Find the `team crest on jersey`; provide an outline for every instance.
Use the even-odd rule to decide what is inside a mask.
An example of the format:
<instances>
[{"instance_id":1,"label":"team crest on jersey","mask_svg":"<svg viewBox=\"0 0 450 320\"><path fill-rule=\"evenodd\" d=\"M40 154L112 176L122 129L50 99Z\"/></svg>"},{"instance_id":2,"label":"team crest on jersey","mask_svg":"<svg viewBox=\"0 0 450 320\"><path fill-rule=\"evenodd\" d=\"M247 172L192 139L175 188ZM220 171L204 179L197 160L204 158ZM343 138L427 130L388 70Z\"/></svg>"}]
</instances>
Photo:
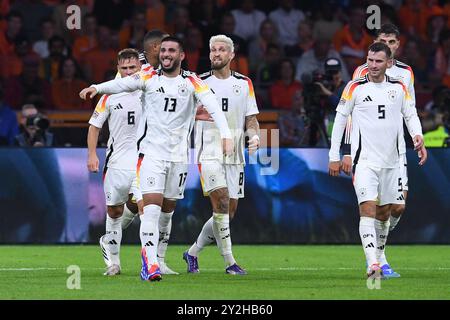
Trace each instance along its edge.
<instances>
[{"instance_id":1,"label":"team crest on jersey","mask_svg":"<svg viewBox=\"0 0 450 320\"><path fill-rule=\"evenodd\" d=\"M148 177L147 180L147 185L150 186L154 186L155 184L155 178L153 177Z\"/></svg>"},{"instance_id":2,"label":"team crest on jersey","mask_svg":"<svg viewBox=\"0 0 450 320\"><path fill-rule=\"evenodd\" d=\"M182 84L184 85L180 85L178 88L178 94L182 96L187 96L188 94L188 90L186 86L187 85Z\"/></svg>"},{"instance_id":3,"label":"team crest on jersey","mask_svg":"<svg viewBox=\"0 0 450 320\"><path fill-rule=\"evenodd\" d=\"M396 94L397 94L395 90L390 90L388 93L388 98L392 101L394 101L396 98Z\"/></svg>"},{"instance_id":4,"label":"team crest on jersey","mask_svg":"<svg viewBox=\"0 0 450 320\"><path fill-rule=\"evenodd\" d=\"M236 85L234 85L233 88L233 93L236 95L240 95L242 91L240 86Z\"/></svg>"},{"instance_id":5,"label":"team crest on jersey","mask_svg":"<svg viewBox=\"0 0 450 320\"><path fill-rule=\"evenodd\" d=\"M215 175L211 175L210 177L209 175L209 180L210 184L214 185L216 182L216 177Z\"/></svg>"},{"instance_id":6,"label":"team crest on jersey","mask_svg":"<svg viewBox=\"0 0 450 320\"><path fill-rule=\"evenodd\" d=\"M110 192L106 192L106 198L109 202L111 199L111 193Z\"/></svg>"}]
</instances>

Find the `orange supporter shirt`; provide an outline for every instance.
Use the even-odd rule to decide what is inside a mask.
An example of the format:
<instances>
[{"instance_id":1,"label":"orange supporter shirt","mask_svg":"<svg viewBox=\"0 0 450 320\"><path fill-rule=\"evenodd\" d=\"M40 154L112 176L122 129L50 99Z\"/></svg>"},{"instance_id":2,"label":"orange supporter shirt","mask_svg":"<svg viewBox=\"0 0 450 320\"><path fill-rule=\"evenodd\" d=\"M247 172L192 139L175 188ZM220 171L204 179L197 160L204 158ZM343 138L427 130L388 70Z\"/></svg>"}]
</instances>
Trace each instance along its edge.
<instances>
[{"instance_id":1,"label":"orange supporter shirt","mask_svg":"<svg viewBox=\"0 0 450 320\"><path fill-rule=\"evenodd\" d=\"M372 37L364 30L361 31L363 35L358 42L352 38L352 36L348 25L345 26L333 36L333 43L337 51L340 51L346 46L354 50L361 50L365 52L370 45L373 41Z\"/></svg>"},{"instance_id":2,"label":"orange supporter shirt","mask_svg":"<svg viewBox=\"0 0 450 320\"><path fill-rule=\"evenodd\" d=\"M15 49L15 47L14 42L10 42L7 38L5 32L0 32L0 55L4 55L13 54Z\"/></svg>"},{"instance_id":3,"label":"orange supporter shirt","mask_svg":"<svg viewBox=\"0 0 450 320\"><path fill-rule=\"evenodd\" d=\"M97 46L97 42L95 37L91 36L83 36L76 38L72 49L72 53L75 59L79 62L81 61L83 54Z\"/></svg>"},{"instance_id":4,"label":"orange supporter shirt","mask_svg":"<svg viewBox=\"0 0 450 320\"><path fill-rule=\"evenodd\" d=\"M0 72L1 78L6 79L16 76L19 76L22 72L23 65L22 61L17 55L13 53L13 54L4 55L0 55Z\"/></svg>"},{"instance_id":5,"label":"orange supporter shirt","mask_svg":"<svg viewBox=\"0 0 450 320\"><path fill-rule=\"evenodd\" d=\"M112 49L103 50L96 48L89 50L83 57L82 60L87 69L92 81L95 83L99 83L105 81L105 73L109 70L116 70L117 64L117 53Z\"/></svg>"},{"instance_id":6,"label":"orange supporter shirt","mask_svg":"<svg viewBox=\"0 0 450 320\"><path fill-rule=\"evenodd\" d=\"M55 109L60 110L70 110L91 109L90 101L80 99L78 94L82 89L88 87L87 83L79 79L75 79L70 81L63 79L59 79L52 83L52 93Z\"/></svg>"},{"instance_id":7,"label":"orange supporter shirt","mask_svg":"<svg viewBox=\"0 0 450 320\"><path fill-rule=\"evenodd\" d=\"M248 59L244 56L237 55L232 61L231 60L230 67L231 69L236 71L242 74L243 75L248 76L249 74L249 66Z\"/></svg>"},{"instance_id":8,"label":"orange supporter shirt","mask_svg":"<svg viewBox=\"0 0 450 320\"><path fill-rule=\"evenodd\" d=\"M146 18L147 24L146 26L147 30L159 29L162 30L166 29L166 23L165 18L166 12L165 7L166 6L162 5L155 8L148 8L146 11Z\"/></svg>"},{"instance_id":9,"label":"orange supporter shirt","mask_svg":"<svg viewBox=\"0 0 450 320\"><path fill-rule=\"evenodd\" d=\"M278 80L270 87L269 91L271 104L273 108L281 109L285 110L289 110L292 108L293 98L296 92L300 90L301 92L302 88L301 83L297 81L293 81L290 85L286 85L282 80Z\"/></svg>"}]
</instances>

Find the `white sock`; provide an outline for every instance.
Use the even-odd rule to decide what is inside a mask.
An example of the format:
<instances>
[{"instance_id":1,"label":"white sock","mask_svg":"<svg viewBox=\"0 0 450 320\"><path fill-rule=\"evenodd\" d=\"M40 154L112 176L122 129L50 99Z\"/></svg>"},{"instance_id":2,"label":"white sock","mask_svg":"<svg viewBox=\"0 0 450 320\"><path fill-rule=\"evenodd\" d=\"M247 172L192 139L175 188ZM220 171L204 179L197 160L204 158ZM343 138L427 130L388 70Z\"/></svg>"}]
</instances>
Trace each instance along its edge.
<instances>
[{"instance_id":1,"label":"white sock","mask_svg":"<svg viewBox=\"0 0 450 320\"><path fill-rule=\"evenodd\" d=\"M232 247L230 230L229 219L229 215L220 213L213 213L213 229L214 235L216 239L217 244L227 266L234 264L236 262L232 254Z\"/></svg>"},{"instance_id":2,"label":"white sock","mask_svg":"<svg viewBox=\"0 0 450 320\"><path fill-rule=\"evenodd\" d=\"M144 207L144 213L140 217L141 220L140 233L141 244L143 248L145 248L149 266L153 264L157 263L157 259L158 231L158 223L159 217L161 210L161 206L151 204Z\"/></svg>"},{"instance_id":3,"label":"white sock","mask_svg":"<svg viewBox=\"0 0 450 320\"><path fill-rule=\"evenodd\" d=\"M389 231L389 220L385 221L377 220L376 218L375 223L375 227L377 243L376 255L377 259L380 263L381 266L387 263L385 255L385 249L387 238Z\"/></svg>"},{"instance_id":4,"label":"white sock","mask_svg":"<svg viewBox=\"0 0 450 320\"><path fill-rule=\"evenodd\" d=\"M164 261L170 236L172 224L172 217L174 212L173 211L169 213L161 212L159 219L159 240L157 249L157 253L158 261Z\"/></svg>"},{"instance_id":5,"label":"white sock","mask_svg":"<svg viewBox=\"0 0 450 320\"><path fill-rule=\"evenodd\" d=\"M112 218L107 214L106 221L106 233L103 239L104 243L108 248L111 254L111 263L114 264L120 265L120 247L122 236L122 232L121 223L122 217L116 218Z\"/></svg>"},{"instance_id":6,"label":"white sock","mask_svg":"<svg viewBox=\"0 0 450 320\"><path fill-rule=\"evenodd\" d=\"M213 217L211 217L203 226L201 232L198 237L196 241L190 248L188 251L188 254L197 257L201 250L208 245L209 245L215 241L214 233L213 228Z\"/></svg>"},{"instance_id":7,"label":"white sock","mask_svg":"<svg viewBox=\"0 0 450 320\"><path fill-rule=\"evenodd\" d=\"M122 218L122 224L121 222L122 230L123 230L127 229L131 224L134 218L137 214L136 212L136 214L131 211L130 210L127 206L125 203Z\"/></svg>"},{"instance_id":8,"label":"white sock","mask_svg":"<svg viewBox=\"0 0 450 320\"><path fill-rule=\"evenodd\" d=\"M389 231L391 231L395 228L399 221L401 217L401 214L399 217L395 217L391 215L389 219L390 225L390 227Z\"/></svg>"},{"instance_id":9,"label":"white sock","mask_svg":"<svg viewBox=\"0 0 450 320\"><path fill-rule=\"evenodd\" d=\"M366 259L368 266L378 262L376 256L376 251L377 243L375 225L375 218L365 217L360 217L359 230L361 240Z\"/></svg>"}]
</instances>

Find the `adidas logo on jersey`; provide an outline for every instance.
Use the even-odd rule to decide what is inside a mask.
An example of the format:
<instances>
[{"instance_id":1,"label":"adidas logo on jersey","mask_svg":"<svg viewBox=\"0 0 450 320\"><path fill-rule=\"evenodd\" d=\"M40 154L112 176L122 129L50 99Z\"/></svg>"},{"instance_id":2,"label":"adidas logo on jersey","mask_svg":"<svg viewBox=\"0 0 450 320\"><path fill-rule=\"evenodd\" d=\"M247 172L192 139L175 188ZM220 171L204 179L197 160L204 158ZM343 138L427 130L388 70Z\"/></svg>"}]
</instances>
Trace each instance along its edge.
<instances>
[{"instance_id":1,"label":"adidas logo on jersey","mask_svg":"<svg viewBox=\"0 0 450 320\"><path fill-rule=\"evenodd\" d=\"M160 88L156 90L156 92L165 93L164 89L162 88L164 87L160 87Z\"/></svg>"},{"instance_id":2,"label":"adidas logo on jersey","mask_svg":"<svg viewBox=\"0 0 450 320\"><path fill-rule=\"evenodd\" d=\"M368 96L362 101L365 102L373 101L370 96Z\"/></svg>"},{"instance_id":3,"label":"adidas logo on jersey","mask_svg":"<svg viewBox=\"0 0 450 320\"><path fill-rule=\"evenodd\" d=\"M402 195L401 193L400 197L397 198L397 200L402 201L400 200L405 200L403 193Z\"/></svg>"},{"instance_id":4,"label":"adidas logo on jersey","mask_svg":"<svg viewBox=\"0 0 450 320\"><path fill-rule=\"evenodd\" d=\"M116 110L123 109L123 107L120 103L114 107L113 110Z\"/></svg>"},{"instance_id":5,"label":"adidas logo on jersey","mask_svg":"<svg viewBox=\"0 0 450 320\"><path fill-rule=\"evenodd\" d=\"M364 247L366 248L374 248L375 247L373 243L372 242L370 243L369 244Z\"/></svg>"}]
</instances>

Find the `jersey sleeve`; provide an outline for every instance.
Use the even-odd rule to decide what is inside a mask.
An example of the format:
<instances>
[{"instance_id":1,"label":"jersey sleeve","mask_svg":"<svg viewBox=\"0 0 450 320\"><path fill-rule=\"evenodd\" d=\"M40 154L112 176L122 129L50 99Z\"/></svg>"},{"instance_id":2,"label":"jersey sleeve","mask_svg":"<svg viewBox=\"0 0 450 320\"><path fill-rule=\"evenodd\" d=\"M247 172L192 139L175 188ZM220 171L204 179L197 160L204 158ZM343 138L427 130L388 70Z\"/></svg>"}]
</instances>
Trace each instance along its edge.
<instances>
[{"instance_id":1,"label":"jersey sleeve","mask_svg":"<svg viewBox=\"0 0 450 320\"><path fill-rule=\"evenodd\" d=\"M353 81L350 81L346 86L343 92L340 100L336 109L336 111L347 117L352 113L355 101L355 90L358 85L358 83Z\"/></svg>"},{"instance_id":2,"label":"jersey sleeve","mask_svg":"<svg viewBox=\"0 0 450 320\"><path fill-rule=\"evenodd\" d=\"M104 123L108 118L110 113L110 108L109 104L108 95L103 95L99 100L93 113L89 121L89 124L94 126L101 129Z\"/></svg>"},{"instance_id":3,"label":"jersey sleeve","mask_svg":"<svg viewBox=\"0 0 450 320\"><path fill-rule=\"evenodd\" d=\"M248 86L248 93L246 111L246 116L254 115L259 113L256 100L254 88L251 79L247 78L246 79Z\"/></svg>"},{"instance_id":4,"label":"jersey sleeve","mask_svg":"<svg viewBox=\"0 0 450 320\"><path fill-rule=\"evenodd\" d=\"M406 125L411 136L412 137L419 135L423 136L421 124L419 119L415 105L415 100L410 96L409 92L402 83L403 96L401 112L405 120Z\"/></svg>"},{"instance_id":5,"label":"jersey sleeve","mask_svg":"<svg viewBox=\"0 0 450 320\"><path fill-rule=\"evenodd\" d=\"M203 105L214 120L215 123L220 132L221 138L231 138L231 133L225 116L217 101L215 94L211 90L208 85L199 78L194 74L190 74L187 78L192 86L194 93L194 100L198 100Z\"/></svg>"},{"instance_id":6,"label":"jersey sleeve","mask_svg":"<svg viewBox=\"0 0 450 320\"><path fill-rule=\"evenodd\" d=\"M153 70L148 72L142 70L134 74L123 78L117 78L110 81L105 82L90 86L95 88L98 93L110 94L114 94L124 92L132 92L138 90L145 90L146 84L157 72Z\"/></svg>"}]
</instances>

